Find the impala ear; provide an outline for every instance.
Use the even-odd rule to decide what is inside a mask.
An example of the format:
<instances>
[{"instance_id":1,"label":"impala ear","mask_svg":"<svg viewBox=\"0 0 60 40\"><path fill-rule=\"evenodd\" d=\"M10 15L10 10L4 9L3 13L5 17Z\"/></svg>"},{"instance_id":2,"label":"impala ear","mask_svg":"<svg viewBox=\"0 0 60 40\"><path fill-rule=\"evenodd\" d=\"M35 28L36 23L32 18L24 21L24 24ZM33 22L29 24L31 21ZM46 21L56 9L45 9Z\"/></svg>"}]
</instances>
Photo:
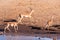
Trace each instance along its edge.
<instances>
[{"instance_id":1,"label":"impala ear","mask_svg":"<svg viewBox=\"0 0 60 40\"><path fill-rule=\"evenodd\" d=\"M32 8L29 9L32 10Z\"/></svg>"},{"instance_id":2,"label":"impala ear","mask_svg":"<svg viewBox=\"0 0 60 40\"><path fill-rule=\"evenodd\" d=\"M21 18L21 14L19 14L20 19Z\"/></svg>"},{"instance_id":3,"label":"impala ear","mask_svg":"<svg viewBox=\"0 0 60 40\"><path fill-rule=\"evenodd\" d=\"M54 19L54 16L50 17L53 19Z\"/></svg>"}]
</instances>

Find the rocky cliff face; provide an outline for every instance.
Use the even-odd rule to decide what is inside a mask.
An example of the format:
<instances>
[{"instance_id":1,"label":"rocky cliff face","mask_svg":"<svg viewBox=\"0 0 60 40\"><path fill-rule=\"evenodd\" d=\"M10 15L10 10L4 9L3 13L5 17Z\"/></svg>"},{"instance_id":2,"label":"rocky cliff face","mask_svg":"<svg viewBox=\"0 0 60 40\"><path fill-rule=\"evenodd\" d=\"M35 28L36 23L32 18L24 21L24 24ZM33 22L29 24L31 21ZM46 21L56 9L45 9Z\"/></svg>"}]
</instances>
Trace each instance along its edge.
<instances>
[{"instance_id":1,"label":"rocky cliff face","mask_svg":"<svg viewBox=\"0 0 60 40\"><path fill-rule=\"evenodd\" d=\"M13 18L16 19L19 13L20 14L29 14L30 13L30 9L28 8L32 8L34 11L32 15L33 19L30 20L29 18L25 18L21 21L25 22L28 21L28 23L32 23L30 22L33 21L33 24L39 26L45 26L48 20L51 19L51 16L54 16L54 23L52 24L60 24L60 0L0 0L0 19L9 19Z\"/></svg>"}]
</instances>

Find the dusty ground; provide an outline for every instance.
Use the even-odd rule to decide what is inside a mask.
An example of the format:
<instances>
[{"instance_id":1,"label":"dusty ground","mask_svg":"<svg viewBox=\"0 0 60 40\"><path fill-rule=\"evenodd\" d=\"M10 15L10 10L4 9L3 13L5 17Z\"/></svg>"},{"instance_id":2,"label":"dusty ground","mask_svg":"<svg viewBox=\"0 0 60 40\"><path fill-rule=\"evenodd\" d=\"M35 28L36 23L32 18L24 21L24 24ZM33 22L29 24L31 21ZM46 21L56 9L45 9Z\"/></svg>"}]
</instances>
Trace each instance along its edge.
<instances>
[{"instance_id":1,"label":"dusty ground","mask_svg":"<svg viewBox=\"0 0 60 40\"><path fill-rule=\"evenodd\" d=\"M29 10L30 6L34 11L32 15L33 19L30 20L27 18L25 20L25 18L21 21L25 22L24 21L26 22L27 20L29 24L29 21L31 24L31 20L33 20L34 25L41 26L45 26L47 21L52 18L50 17L53 16L54 16L54 23L52 24L60 24L60 0L0 0L0 18L1 20L8 19L12 19L12 18L16 19L19 13L20 14L29 14L30 12L30 8Z\"/></svg>"}]
</instances>

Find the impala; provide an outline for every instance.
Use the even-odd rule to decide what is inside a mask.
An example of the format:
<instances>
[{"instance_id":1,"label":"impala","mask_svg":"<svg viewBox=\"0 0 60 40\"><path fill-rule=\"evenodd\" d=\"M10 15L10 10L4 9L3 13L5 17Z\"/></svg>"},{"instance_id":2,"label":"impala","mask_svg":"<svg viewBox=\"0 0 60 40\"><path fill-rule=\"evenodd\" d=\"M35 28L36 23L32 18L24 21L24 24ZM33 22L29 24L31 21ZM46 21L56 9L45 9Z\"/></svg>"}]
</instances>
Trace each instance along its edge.
<instances>
[{"instance_id":1,"label":"impala","mask_svg":"<svg viewBox=\"0 0 60 40\"><path fill-rule=\"evenodd\" d=\"M27 17L32 18L32 16L31 16L34 11L33 9L30 13L31 14L25 14L27 15L23 14L20 14L21 18L20 19L20 23L24 17Z\"/></svg>"},{"instance_id":2,"label":"impala","mask_svg":"<svg viewBox=\"0 0 60 40\"><path fill-rule=\"evenodd\" d=\"M53 25L53 23L54 19L53 21L54 16L52 16L50 20L48 20L46 25L45 28L48 28Z\"/></svg>"},{"instance_id":3,"label":"impala","mask_svg":"<svg viewBox=\"0 0 60 40\"><path fill-rule=\"evenodd\" d=\"M16 33L18 29L18 25L20 22L20 17L19 15L17 22L10 22L12 21L6 22L7 24L7 25L4 30L6 30L6 29L10 31L9 27L11 26L12 28L13 26Z\"/></svg>"}]
</instances>

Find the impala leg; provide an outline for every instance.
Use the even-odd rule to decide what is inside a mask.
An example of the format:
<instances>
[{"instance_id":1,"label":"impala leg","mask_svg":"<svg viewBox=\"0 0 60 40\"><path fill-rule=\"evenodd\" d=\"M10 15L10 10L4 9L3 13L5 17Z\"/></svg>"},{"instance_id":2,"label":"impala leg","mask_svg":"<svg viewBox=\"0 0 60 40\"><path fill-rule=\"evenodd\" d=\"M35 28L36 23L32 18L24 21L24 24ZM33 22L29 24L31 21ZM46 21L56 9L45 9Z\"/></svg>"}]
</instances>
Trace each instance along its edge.
<instances>
[{"instance_id":1,"label":"impala leg","mask_svg":"<svg viewBox=\"0 0 60 40\"><path fill-rule=\"evenodd\" d=\"M45 29L49 29L49 25L46 25Z\"/></svg>"},{"instance_id":2,"label":"impala leg","mask_svg":"<svg viewBox=\"0 0 60 40\"><path fill-rule=\"evenodd\" d=\"M18 29L18 24L16 27L17 31Z\"/></svg>"},{"instance_id":3,"label":"impala leg","mask_svg":"<svg viewBox=\"0 0 60 40\"><path fill-rule=\"evenodd\" d=\"M9 27L9 23L4 29L5 32L6 30L6 29L10 31Z\"/></svg>"},{"instance_id":4,"label":"impala leg","mask_svg":"<svg viewBox=\"0 0 60 40\"><path fill-rule=\"evenodd\" d=\"M14 28L14 29L16 33L15 25Z\"/></svg>"},{"instance_id":5,"label":"impala leg","mask_svg":"<svg viewBox=\"0 0 60 40\"><path fill-rule=\"evenodd\" d=\"M18 26L16 24L14 27L15 32L17 32L18 28Z\"/></svg>"},{"instance_id":6,"label":"impala leg","mask_svg":"<svg viewBox=\"0 0 60 40\"><path fill-rule=\"evenodd\" d=\"M45 29L48 28L48 24L47 26L46 24Z\"/></svg>"}]
</instances>

